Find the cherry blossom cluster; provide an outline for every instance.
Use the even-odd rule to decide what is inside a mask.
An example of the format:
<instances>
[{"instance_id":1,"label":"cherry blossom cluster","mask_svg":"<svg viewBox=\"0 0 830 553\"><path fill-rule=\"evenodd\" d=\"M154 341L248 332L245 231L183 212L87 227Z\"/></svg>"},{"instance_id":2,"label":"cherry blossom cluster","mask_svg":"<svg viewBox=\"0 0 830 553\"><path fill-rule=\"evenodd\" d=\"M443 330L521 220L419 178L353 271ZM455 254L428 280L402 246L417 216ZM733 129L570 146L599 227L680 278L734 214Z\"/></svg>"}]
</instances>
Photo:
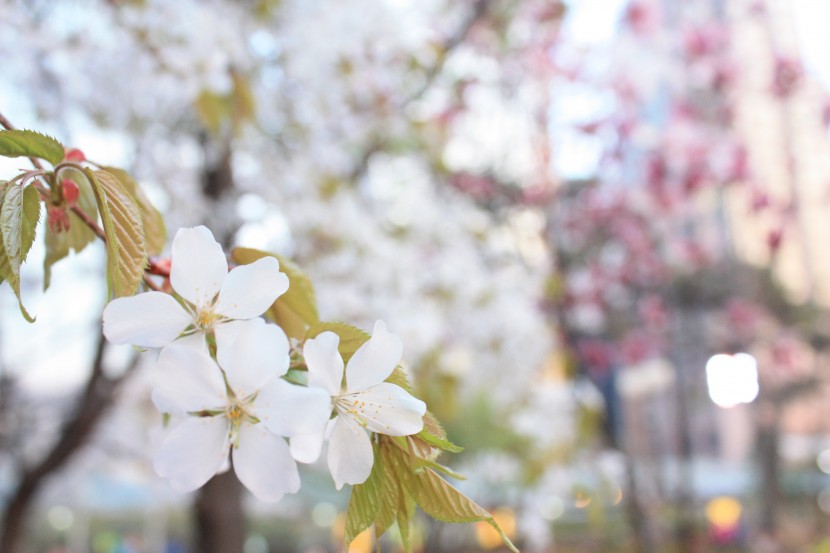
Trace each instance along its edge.
<instances>
[{"instance_id":1,"label":"cherry blossom cluster","mask_svg":"<svg viewBox=\"0 0 830 553\"><path fill-rule=\"evenodd\" d=\"M327 463L338 490L345 484L360 484L368 478L375 458L369 432L398 436L415 434L422 430L426 405L395 384L385 382L402 359L402 342L378 320L370 339L357 350L346 365L338 350L339 336L329 330L305 341L302 358L308 372L307 387L284 379L291 364L291 346L284 330L260 317L290 286L276 259L269 256L229 270L224 252L205 226L178 230L172 245L170 279L173 294L151 291L111 301L103 313L104 334L111 343L161 349L152 370L152 397L157 408L177 420L157 451L153 467L178 491L192 491L202 486L214 475L232 465L241 482L260 500L275 501L301 488L297 462L314 463L328 440Z\"/></svg>"}]
</instances>

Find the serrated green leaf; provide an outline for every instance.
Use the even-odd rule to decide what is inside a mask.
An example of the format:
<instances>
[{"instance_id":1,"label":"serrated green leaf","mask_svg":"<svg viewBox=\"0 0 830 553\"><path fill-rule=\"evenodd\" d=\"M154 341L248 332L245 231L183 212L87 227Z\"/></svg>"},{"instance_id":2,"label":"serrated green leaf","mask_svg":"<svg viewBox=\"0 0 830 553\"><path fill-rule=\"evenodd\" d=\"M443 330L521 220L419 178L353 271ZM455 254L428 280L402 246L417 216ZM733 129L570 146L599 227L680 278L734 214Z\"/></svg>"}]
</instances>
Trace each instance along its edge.
<instances>
[{"instance_id":1,"label":"serrated green leaf","mask_svg":"<svg viewBox=\"0 0 830 553\"><path fill-rule=\"evenodd\" d=\"M355 538L375 521L381 504L381 495L383 491L382 478L382 461L379 456L377 448L374 448L374 462L370 475L364 483L353 486L346 516L345 529L345 538L346 549Z\"/></svg>"},{"instance_id":2,"label":"serrated green leaf","mask_svg":"<svg viewBox=\"0 0 830 553\"><path fill-rule=\"evenodd\" d=\"M11 157L30 157L44 159L53 165L60 163L64 157L64 148L62 144L52 137L30 130L1 130L0 135L0 156Z\"/></svg>"},{"instance_id":3,"label":"serrated green leaf","mask_svg":"<svg viewBox=\"0 0 830 553\"><path fill-rule=\"evenodd\" d=\"M359 328L344 323L336 322L321 322L311 326L307 331L305 335L306 339L313 338L325 331L331 331L338 335L340 338L338 349L346 364L362 344L369 340L370 335Z\"/></svg>"},{"instance_id":4,"label":"serrated green leaf","mask_svg":"<svg viewBox=\"0 0 830 553\"><path fill-rule=\"evenodd\" d=\"M500 535L507 546L513 551L519 552L492 516L488 512L445 481L435 472L429 468L417 474L408 466L405 453L392 446L383 448L389 451L389 457L395 459L395 468L402 485L424 512L439 521L453 523L462 523L485 522L491 525Z\"/></svg>"},{"instance_id":5,"label":"serrated green leaf","mask_svg":"<svg viewBox=\"0 0 830 553\"><path fill-rule=\"evenodd\" d=\"M381 501L375 521L374 521L377 540L395 523L400 505L400 495L403 491L398 481L392 459L381 459L381 480L382 486ZM380 453L379 457L383 458L385 449L381 447L377 449Z\"/></svg>"},{"instance_id":6,"label":"serrated green leaf","mask_svg":"<svg viewBox=\"0 0 830 553\"><path fill-rule=\"evenodd\" d=\"M277 323L291 338L302 339L306 334L307 328L319 322L315 292L311 281L301 268L289 259L279 255L249 248L236 248L232 251L231 258L238 264L249 264L263 257L269 256L276 258L279 262L281 271L286 274L289 280L289 289L276 300L266 313L267 317Z\"/></svg>"},{"instance_id":7,"label":"serrated green leaf","mask_svg":"<svg viewBox=\"0 0 830 553\"><path fill-rule=\"evenodd\" d=\"M128 296L135 293L142 279L147 260L145 239L139 210L129 193L117 178L105 171L96 171L86 170L94 191L101 217L103 228L107 238L106 248L107 252L107 273L109 285L116 297Z\"/></svg>"},{"instance_id":8,"label":"serrated green leaf","mask_svg":"<svg viewBox=\"0 0 830 553\"><path fill-rule=\"evenodd\" d=\"M410 394L414 395L414 391L412 386L406 374L400 367L396 367L391 374L386 380L386 382L391 383L397 385L402 388Z\"/></svg>"},{"instance_id":9,"label":"serrated green leaf","mask_svg":"<svg viewBox=\"0 0 830 553\"><path fill-rule=\"evenodd\" d=\"M146 242L147 254L152 255L159 255L163 250L167 240L167 231L163 216L150 201L140 186L130 174L122 169L111 167L103 167L102 169L110 173L118 180L130 194L133 200L138 207L140 212Z\"/></svg>"},{"instance_id":10,"label":"serrated green leaf","mask_svg":"<svg viewBox=\"0 0 830 553\"><path fill-rule=\"evenodd\" d=\"M75 213L70 211L69 214L70 226L69 230L59 233L55 233L47 226L45 227L44 238L46 253L44 259L44 278L43 287L44 291L48 288L51 282L51 269L53 264L67 256L70 251L79 252L96 239L96 235ZM73 168L66 168L61 173L62 177L68 178L74 181L79 187L79 195L77 206L93 220L98 220L98 210L94 192L87 176L82 172Z\"/></svg>"},{"instance_id":11,"label":"serrated green leaf","mask_svg":"<svg viewBox=\"0 0 830 553\"><path fill-rule=\"evenodd\" d=\"M8 281L18 300L20 310L25 319L32 323L35 319L27 311L22 302L20 287L20 267L25 260L34 241L36 228L40 215L40 197L38 192L33 186L24 186L18 183L9 184L4 181L0 209L0 232L2 236L0 243L0 275Z\"/></svg>"},{"instance_id":12,"label":"serrated green leaf","mask_svg":"<svg viewBox=\"0 0 830 553\"><path fill-rule=\"evenodd\" d=\"M421 432L417 434L417 437L433 446L449 452L458 453L465 449L453 443L446 438L446 433L438 420L431 412L427 411L423 418L424 422L424 426Z\"/></svg>"},{"instance_id":13,"label":"serrated green leaf","mask_svg":"<svg viewBox=\"0 0 830 553\"><path fill-rule=\"evenodd\" d=\"M398 496L399 507L397 513L397 522L403 546L406 553L412 553L412 546L410 538L412 529L412 521L415 515L416 507L416 502L402 488Z\"/></svg>"},{"instance_id":14,"label":"serrated green leaf","mask_svg":"<svg viewBox=\"0 0 830 553\"><path fill-rule=\"evenodd\" d=\"M25 259L34 240L36 227L40 214L40 199L39 194L35 188L31 186L25 187L19 184L12 184L6 190L0 210L0 229L6 253L13 269L18 273L21 264Z\"/></svg>"}]
</instances>

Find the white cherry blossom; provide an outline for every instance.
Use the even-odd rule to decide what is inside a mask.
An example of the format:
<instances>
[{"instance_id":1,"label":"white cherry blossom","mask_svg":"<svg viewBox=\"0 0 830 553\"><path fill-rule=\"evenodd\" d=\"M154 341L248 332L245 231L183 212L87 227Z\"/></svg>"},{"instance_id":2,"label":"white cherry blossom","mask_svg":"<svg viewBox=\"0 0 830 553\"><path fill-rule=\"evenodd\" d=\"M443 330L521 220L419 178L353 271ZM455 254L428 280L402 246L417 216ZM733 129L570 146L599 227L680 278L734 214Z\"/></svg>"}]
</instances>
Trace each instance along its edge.
<instances>
[{"instance_id":1,"label":"white cherry blossom","mask_svg":"<svg viewBox=\"0 0 830 553\"><path fill-rule=\"evenodd\" d=\"M276 299L288 289L288 277L279 271L279 262L273 257L264 257L250 264L237 267L229 271L224 251L205 226L179 229L172 243L170 281L173 289L182 301L168 294L152 291L111 301L103 312L103 331L108 340L115 344L132 344L143 347L159 347L167 345L182 335L203 334L212 330L216 336L217 344L231 339L233 321L253 319L263 314Z\"/></svg>"},{"instance_id":2,"label":"white cherry blossom","mask_svg":"<svg viewBox=\"0 0 830 553\"><path fill-rule=\"evenodd\" d=\"M157 472L168 479L174 489L185 492L197 489L223 468L230 452L235 472L242 483L260 500L275 502L285 494L298 492L300 481L296 463L284 438L314 432L327 422L330 412L330 397L323 390L294 385L278 377L286 374L289 364L289 343L280 327L258 320L237 323L243 329L231 343L217 348L217 358L222 368L208 355L205 348L195 348L183 343L173 343L162 349L152 374L155 401L163 397L163 408L186 416L167 436L156 454L154 465Z\"/></svg>"},{"instance_id":3,"label":"white cherry blossom","mask_svg":"<svg viewBox=\"0 0 830 553\"><path fill-rule=\"evenodd\" d=\"M332 404L337 414L330 422L326 432L329 442L327 462L338 490L345 484L360 484L368 478L373 464L373 450L368 431L395 436L411 435L422 431L426 405L399 386L385 382L400 361L402 354L402 345L398 336L388 332L383 321L377 321L370 339L356 351L345 368L345 383L343 383L344 363L338 351L339 338L335 333L325 332L305 342L304 355L308 370L308 386L324 390L331 396ZM299 436L291 439L291 451L299 461L312 462L319 454L323 439L323 432L317 434Z\"/></svg>"}]
</instances>

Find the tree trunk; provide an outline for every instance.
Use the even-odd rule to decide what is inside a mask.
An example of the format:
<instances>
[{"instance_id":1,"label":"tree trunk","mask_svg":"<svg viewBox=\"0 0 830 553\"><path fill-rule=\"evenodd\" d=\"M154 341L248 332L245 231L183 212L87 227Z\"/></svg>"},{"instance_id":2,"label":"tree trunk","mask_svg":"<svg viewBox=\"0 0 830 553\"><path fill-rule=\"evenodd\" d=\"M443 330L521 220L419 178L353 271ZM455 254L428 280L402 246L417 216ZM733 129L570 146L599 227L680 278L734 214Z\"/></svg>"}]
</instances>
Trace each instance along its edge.
<instances>
[{"instance_id":1,"label":"tree trunk","mask_svg":"<svg viewBox=\"0 0 830 553\"><path fill-rule=\"evenodd\" d=\"M242 505L242 487L233 470L229 470L224 473L216 475L200 490L194 506L197 532L196 541L196 552L201 553L242 553L246 532L246 518Z\"/></svg>"},{"instance_id":2,"label":"tree trunk","mask_svg":"<svg viewBox=\"0 0 830 553\"><path fill-rule=\"evenodd\" d=\"M242 503L243 491L241 484L232 469L215 476L199 490L194 506L196 552L201 553L242 553L246 531L246 517ZM229 139L214 138L206 134L201 137L204 156L204 168L202 176L202 194L207 200L206 225L213 230L215 236L225 250L229 249L238 225L232 216L228 216L228 204L232 202L234 183L232 168L232 150Z\"/></svg>"},{"instance_id":3,"label":"tree trunk","mask_svg":"<svg viewBox=\"0 0 830 553\"><path fill-rule=\"evenodd\" d=\"M43 484L46 477L64 466L81 447L85 445L113 400L120 385L137 365L137 357L134 357L127 369L121 376L111 379L105 376L102 363L107 341L100 335L92 370L83 394L79 399L74 415L65 424L59 438L50 451L36 464L24 470L18 483L11 495L3 515L0 539L0 553L21 553L26 531L26 526L33 501Z\"/></svg>"}]
</instances>

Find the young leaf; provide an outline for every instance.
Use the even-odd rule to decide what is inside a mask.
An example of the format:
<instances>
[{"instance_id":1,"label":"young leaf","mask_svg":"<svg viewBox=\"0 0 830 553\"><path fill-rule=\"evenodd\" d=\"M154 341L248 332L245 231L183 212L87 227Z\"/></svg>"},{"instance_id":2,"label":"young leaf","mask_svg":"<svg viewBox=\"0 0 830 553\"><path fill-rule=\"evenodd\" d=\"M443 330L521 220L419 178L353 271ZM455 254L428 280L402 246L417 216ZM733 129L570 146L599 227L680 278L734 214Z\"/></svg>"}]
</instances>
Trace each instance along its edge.
<instances>
[{"instance_id":1,"label":"young leaf","mask_svg":"<svg viewBox=\"0 0 830 553\"><path fill-rule=\"evenodd\" d=\"M424 426L422 431L416 435L419 438L431 445L438 448L455 453L461 452L464 448L456 445L447 439L446 433L438 420L431 412L427 411L423 418L424 422Z\"/></svg>"},{"instance_id":2,"label":"young leaf","mask_svg":"<svg viewBox=\"0 0 830 553\"><path fill-rule=\"evenodd\" d=\"M85 172L93 186L107 240L106 246L107 254L107 271L108 281L116 297L132 295L137 289L142 279L146 261L146 246L140 213L129 193L117 178L105 171L92 171L87 169Z\"/></svg>"},{"instance_id":3,"label":"young leaf","mask_svg":"<svg viewBox=\"0 0 830 553\"><path fill-rule=\"evenodd\" d=\"M0 213L0 230L3 236L3 244L13 270L19 273L20 266L25 259L34 240L36 227L40 214L40 201L39 194L35 188L31 186L24 187L20 184L12 184L6 188Z\"/></svg>"},{"instance_id":4,"label":"young leaf","mask_svg":"<svg viewBox=\"0 0 830 553\"><path fill-rule=\"evenodd\" d=\"M443 522L458 523L486 522L492 526L500 535L506 545L514 552L519 552L492 516L488 512L445 481L431 469L426 469L419 473L413 472L409 467L405 457L405 453L392 446L384 448L390 452L389 457L395 459L395 468L404 488L421 508L425 512L432 517Z\"/></svg>"},{"instance_id":5,"label":"young leaf","mask_svg":"<svg viewBox=\"0 0 830 553\"><path fill-rule=\"evenodd\" d=\"M387 457L386 459L382 459L385 454L385 447L378 448L379 453L376 462L380 461L381 469L381 480L382 486L381 501L375 521L375 533L378 540L397 519L398 511L401 505L400 494L404 493L393 466L393 461Z\"/></svg>"},{"instance_id":6,"label":"young leaf","mask_svg":"<svg viewBox=\"0 0 830 553\"><path fill-rule=\"evenodd\" d=\"M347 511L345 527L345 539L346 549L355 538L375 521L381 504L383 490L381 460L375 447L375 460L369 477L364 483L353 486L352 492Z\"/></svg>"},{"instance_id":7,"label":"young leaf","mask_svg":"<svg viewBox=\"0 0 830 553\"><path fill-rule=\"evenodd\" d=\"M130 194L134 202L138 206L144 231L147 251L148 255L159 255L164 248L167 240L167 231L162 215L149 200L144 192L131 175L122 169L111 167L103 167L103 169L114 176Z\"/></svg>"},{"instance_id":8,"label":"young leaf","mask_svg":"<svg viewBox=\"0 0 830 553\"><path fill-rule=\"evenodd\" d=\"M2 195L0 210L0 232L2 232L2 241L0 241L0 275L9 282L18 300L21 313L27 321L34 322L34 318L27 312L22 302L20 287L20 267L26 258L35 238L35 231L40 215L40 197L36 189L31 186L24 187L20 184L10 184L3 182Z\"/></svg>"},{"instance_id":9,"label":"young leaf","mask_svg":"<svg viewBox=\"0 0 830 553\"><path fill-rule=\"evenodd\" d=\"M1 130L0 135L0 156L11 157L31 157L44 159L53 165L60 163L64 157L64 146L52 137L30 130Z\"/></svg>"},{"instance_id":10,"label":"young leaf","mask_svg":"<svg viewBox=\"0 0 830 553\"><path fill-rule=\"evenodd\" d=\"M331 331L338 335L340 339L338 350L346 363L362 344L369 340L370 335L360 329L344 323L334 322L320 322L310 327L305 335L306 339L313 338L325 331Z\"/></svg>"},{"instance_id":11,"label":"young leaf","mask_svg":"<svg viewBox=\"0 0 830 553\"><path fill-rule=\"evenodd\" d=\"M46 253L44 259L44 280L43 285L44 291L48 288L51 282L51 268L53 264L67 256L71 250L77 253L81 251L96 239L96 235L75 213L70 211L69 214L70 226L69 230L59 233L55 233L46 225L45 230L45 240ZM71 179L78 185L80 193L77 206L93 220L98 219L98 210L94 192L87 176L79 170L72 168L62 170L61 175Z\"/></svg>"},{"instance_id":12,"label":"young leaf","mask_svg":"<svg viewBox=\"0 0 830 553\"><path fill-rule=\"evenodd\" d=\"M399 504L399 508L397 514L397 522L400 533L403 546L406 553L412 553L412 548L410 538L412 527L412 521L414 517L416 508L416 502L402 488L398 496Z\"/></svg>"},{"instance_id":13,"label":"young leaf","mask_svg":"<svg viewBox=\"0 0 830 553\"><path fill-rule=\"evenodd\" d=\"M311 282L307 275L294 263L288 259L279 255L248 248L235 248L232 253L232 259L239 264L248 264L266 256L275 257L279 262L281 271L287 275L289 280L289 287L286 293L280 296L268 310L267 316L279 325L290 337L301 339L306 335L306 328L319 322L315 293Z\"/></svg>"}]
</instances>

